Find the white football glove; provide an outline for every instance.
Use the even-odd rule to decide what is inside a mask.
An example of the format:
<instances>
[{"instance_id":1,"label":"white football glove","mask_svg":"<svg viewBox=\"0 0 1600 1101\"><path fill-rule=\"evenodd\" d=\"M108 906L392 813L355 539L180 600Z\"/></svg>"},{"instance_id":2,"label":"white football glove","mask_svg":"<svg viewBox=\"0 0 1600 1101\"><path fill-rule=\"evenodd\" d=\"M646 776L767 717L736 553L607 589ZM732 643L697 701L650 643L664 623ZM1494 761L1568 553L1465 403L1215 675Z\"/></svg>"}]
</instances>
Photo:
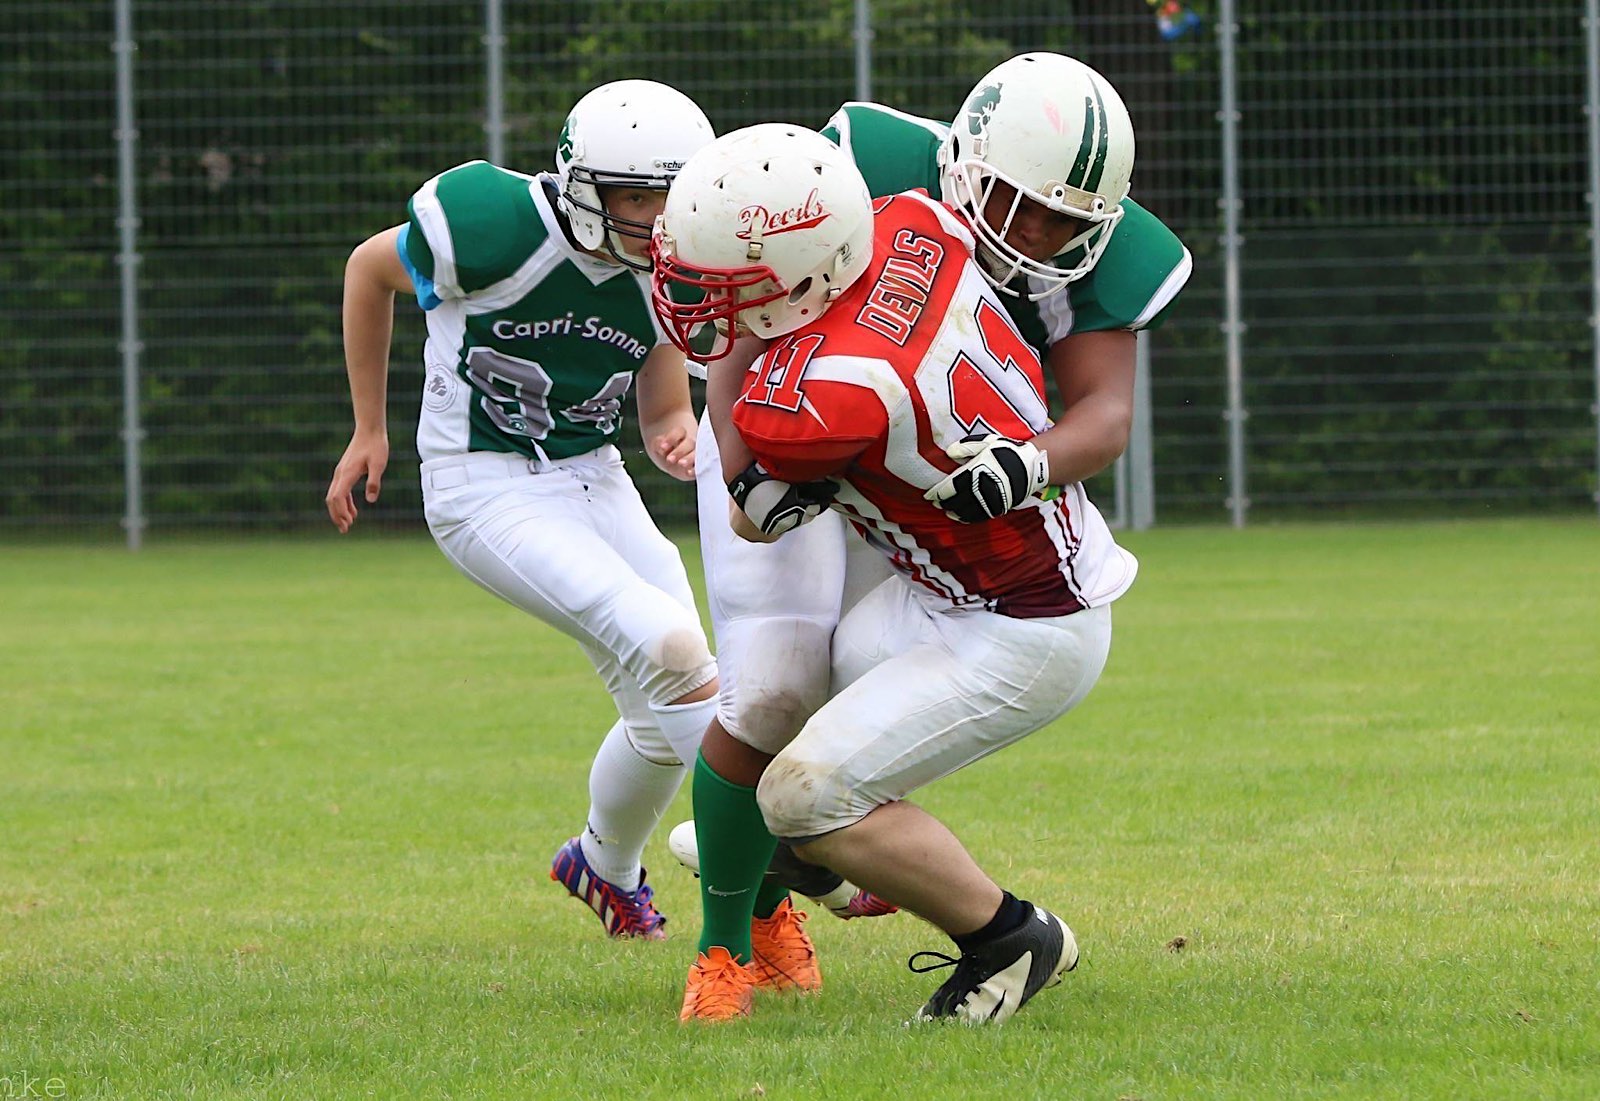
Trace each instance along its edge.
<instances>
[{"instance_id":1,"label":"white football glove","mask_svg":"<svg viewBox=\"0 0 1600 1101\"><path fill-rule=\"evenodd\" d=\"M1014 442L998 435L970 436L947 448L946 455L964 465L924 493L925 498L952 518L963 523L976 523L1005 514L1049 485L1048 455L1029 442Z\"/></svg>"},{"instance_id":2,"label":"white football glove","mask_svg":"<svg viewBox=\"0 0 1600 1101\"><path fill-rule=\"evenodd\" d=\"M776 537L814 519L824 511L839 491L839 484L827 479L798 483L790 483L773 477L757 462L753 462L728 484L729 493L739 507L764 536Z\"/></svg>"}]
</instances>

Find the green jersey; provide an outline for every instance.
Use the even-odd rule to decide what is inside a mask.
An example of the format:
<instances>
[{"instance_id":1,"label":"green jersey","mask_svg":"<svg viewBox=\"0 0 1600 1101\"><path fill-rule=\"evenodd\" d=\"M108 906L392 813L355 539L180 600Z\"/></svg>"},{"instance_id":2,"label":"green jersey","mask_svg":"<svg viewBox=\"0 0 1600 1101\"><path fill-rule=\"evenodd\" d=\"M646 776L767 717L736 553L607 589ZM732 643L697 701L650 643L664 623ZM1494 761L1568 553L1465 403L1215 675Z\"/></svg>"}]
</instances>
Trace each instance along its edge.
<instances>
[{"instance_id":1,"label":"green jersey","mask_svg":"<svg viewBox=\"0 0 1600 1101\"><path fill-rule=\"evenodd\" d=\"M1087 275L1069 284L1066 289L1031 303L1024 297L1005 296L1005 306L1025 337L1042 353L1053 343L1076 333L1122 329L1135 330L1157 327L1192 272L1192 258L1179 239L1160 220L1130 199L1123 200L1124 215L1099 261ZM836 112L821 133L852 155L874 198L919 188L937 199L941 193L938 151L948 134L948 125L909 115L878 104L849 101ZM1025 276L1018 276L1011 288L1028 294Z\"/></svg>"},{"instance_id":2,"label":"green jersey","mask_svg":"<svg viewBox=\"0 0 1600 1101\"><path fill-rule=\"evenodd\" d=\"M569 239L553 207L554 183L546 176L526 176L476 160L447 171L424 184L412 198L398 249L427 315L426 373L417 448L422 460L473 451L511 452L552 460L594 451L619 436L623 401L649 351L662 340L649 304L648 276L585 254Z\"/></svg>"}]
</instances>

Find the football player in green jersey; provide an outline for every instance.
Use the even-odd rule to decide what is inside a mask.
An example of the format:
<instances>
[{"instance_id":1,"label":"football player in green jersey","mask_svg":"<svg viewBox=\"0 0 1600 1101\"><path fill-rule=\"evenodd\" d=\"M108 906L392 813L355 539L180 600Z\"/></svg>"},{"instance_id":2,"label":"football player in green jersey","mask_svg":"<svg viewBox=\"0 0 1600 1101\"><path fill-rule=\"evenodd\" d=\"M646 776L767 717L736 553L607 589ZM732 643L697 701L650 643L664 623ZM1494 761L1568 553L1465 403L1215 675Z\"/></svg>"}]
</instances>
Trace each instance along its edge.
<instances>
[{"instance_id":1,"label":"football player in green jersey","mask_svg":"<svg viewBox=\"0 0 1600 1101\"><path fill-rule=\"evenodd\" d=\"M1109 81L1085 64L1062 55L1032 52L1007 60L975 83L949 127L870 103L846 103L822 132L852 153L874 195L920 188L963 211L976 234L983 268L1006 298L1008 312L1043 357L1060 391L1061 411L1043 440L1050 457L1051 485L1070 484L1102 471L1125 450L1132 413L1136 332L1159 325L1190 275L1193 260L1173 232L1129 196L1135 150L1134 131L1125 106Z\"/></svg>"},{"instance_id":2,"label":"football player in green jersey","mask_svg":"<svg viewBox=\"0 0 1600 1101\"><path fill-rule=\"evenodd\" d=\"M616 449L626 394L634 386L642 436L652 461L676 479L693 478L695 426L683 356L663 338L648 304L648 240L671 180L691 154L714 137L705 115L687 96L657 82L628 80L600 86L575 104L559 136L555 174L522 175L477 160L427 181L410 200L408 220L359 244L347 264L343 312L346 356L356 427L325 496L330 519L344 533L356 519L353 489L364 477L366 502L377 501L388 456L385 398L395 292L414 293L427 315L426 369L417 439L426 518L440 550L474 583L575 639L603 678L620 714L593 761L587 826L557 851L549 875L597 913L611 936L661 939L666 934L639 861L645 841L678 790L718 700L716 671L677 548L653 525Z\"/></svg>"},{"instance_id":3,"label":"football player in green jersey","mask_svg":"<svg viewBox=\"0 0 1600 1101\"><path fill-rule=\"evenodd\" d=\"M1136 332L1159 324L1189 276L1190 253L1160 221L1128 197L1136 144L1128 113L1111 83L1088 66L1062 55L1032 52L1005 61L973 85L950 126L872 103L846 103L822 132L851 155L875 198L919 188L957 208L974 231L982 268L1056 383L1061 403L1053 426L1028 441L988 437L957 445L963 466L931 492L955 518L970 522L1014 507L1043 485L1073 485L1101 471L1125 450L1132 413ZM750 478L751 455L727 423L742 371L761 344L755 341L710 374L699 447L701 535L723 686L722 704L703 744L694 792L703 912L702 952L717 945L769 972L761 923L750 923L780 896L778 885L760 878L773 842L752 843L763 822L753 790L764 769L827 697L830 639L842 613L882 575L882 558L845 530L838 515L824 511L827 494L796 493L770 479ZM770 546L739 541L724 520L728 482L741 485L749 520L767 536L811 519L805 528ZM810 943L788 936L781 968L791 973L816 971Z\"/></svg>"}]
</instances>

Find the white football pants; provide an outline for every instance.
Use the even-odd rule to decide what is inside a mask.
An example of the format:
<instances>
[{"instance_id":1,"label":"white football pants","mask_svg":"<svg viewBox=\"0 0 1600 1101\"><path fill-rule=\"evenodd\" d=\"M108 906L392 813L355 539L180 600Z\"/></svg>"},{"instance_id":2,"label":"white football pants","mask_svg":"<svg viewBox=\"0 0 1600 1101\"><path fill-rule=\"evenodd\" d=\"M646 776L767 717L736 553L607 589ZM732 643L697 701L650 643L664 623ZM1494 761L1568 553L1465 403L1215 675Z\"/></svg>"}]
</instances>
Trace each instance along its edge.
<instances>
[{"instance_id":1,"label":"white football pants","mask_svg":"<svg viewBox=\"0 0 1600 1101\"><path fill-rule=\"evenodd\" d=\"M837 513L829 511L770 544L748 542L735 535L729 523L729 495L724 481L715 437L703 415L697 440L696 467L700 540L720 678L719 723L736 739L762 752L776 755L800 730L804 722L826 701L830 679L830 642L842 612L893 572L886 559L858 537Z\"/></svg>"},{"instance_id":2,"label":"white football pants","mask_svg":"<svg viewBox=\"0 0 1600 1101\"><path fill-rule=\"evenodd\" d=\"M438 546L463 574L486 590L577 640L606 684L636 749L652 761L692 763L707 720L681 721L669 705L717 676L678 549L654 526L615 448L608 445L586 455L544 462L508 454L480 452L431 460L421 466L426 519Z\"/></svg>"},{"instance_id":3,"label":"white football pants","mask_svg":"<svg viewBox=\"0 0 1600 1101\"><path fill-rule=\"evenodd\" d=\"M781 839L799 843L855 823L879 805L896 800L1040 729L1078 704L1094 685L1106 662L1111 638L1111 608L1104 606L1057 618L1015 619L977 608L951 608L896 575L877 587L846 614L833 637L833 695L767 768L757 790L768 829Z\"/></svg>"}]
</instances>

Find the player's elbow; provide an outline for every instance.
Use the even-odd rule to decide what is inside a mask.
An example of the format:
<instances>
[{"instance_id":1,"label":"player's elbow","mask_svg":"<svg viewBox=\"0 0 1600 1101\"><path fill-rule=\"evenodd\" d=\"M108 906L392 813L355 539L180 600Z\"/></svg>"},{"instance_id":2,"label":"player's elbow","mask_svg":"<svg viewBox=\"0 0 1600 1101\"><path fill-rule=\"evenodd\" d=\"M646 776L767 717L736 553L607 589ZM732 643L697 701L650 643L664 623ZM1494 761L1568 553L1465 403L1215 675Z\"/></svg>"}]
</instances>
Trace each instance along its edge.
<instances>
[{"instance_id":1,"label":"player's elbow","mask_svg":"<svg viewBox=\"0 0 1600 1101\"><path fill-rule=\"evenodd\" d=\"M1093 410L1099 437L1104 445L1111 453L1109 458L1113 460L1125 450L1130 437L1133 420L1133 403L1130 397L1105 395Z\"/></svg>"},{"instance_id":2,"label":"player's elbow","mask_svg":"<svg viewBox=\"0 0 1600 1101\"><path fill-rule=\"evenodd\" d=\"M1109 419L1104 426L1102 437L1102 455L1103 463L1108 466L1119 458L1125 451L1130 441L1132 422L1132 411L1130 409Z\"/></svg>"}]
</instances>

